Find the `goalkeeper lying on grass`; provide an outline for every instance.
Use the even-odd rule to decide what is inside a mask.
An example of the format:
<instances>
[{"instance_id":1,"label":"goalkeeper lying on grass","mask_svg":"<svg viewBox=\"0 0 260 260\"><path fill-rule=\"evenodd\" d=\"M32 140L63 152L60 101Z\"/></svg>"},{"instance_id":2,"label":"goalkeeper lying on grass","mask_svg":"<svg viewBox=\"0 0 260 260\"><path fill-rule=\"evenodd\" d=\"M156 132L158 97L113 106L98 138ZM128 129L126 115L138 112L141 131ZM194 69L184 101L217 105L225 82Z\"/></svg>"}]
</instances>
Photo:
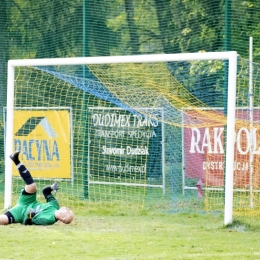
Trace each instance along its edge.
<instances>
[{"instance_id":1,"label":"goalkeeper lying on grass","mask_svg":"<svg viewBox=\"0 0 260 260\"><path fill-rule=\"evenodd\" d=\"M0 225L5 225L15 223L19 223L27 225L49 225L53 224L59 220L60 221L66 224L72 223L73 217L73 213L69 208L65 207L60 207L58 202L52 194L52 191L56 191L60 188L56 182L53 185L44 187L42 191L47 203L41 203L37 201L36 196L36 185L30 173L26 168L19 160L19 155L20 151L16 151L16 152L9 156L13 161L17 167L21 176L26 183L25 187L22 191L16 205L0 216Z\"/></svg>"}]
</instances>

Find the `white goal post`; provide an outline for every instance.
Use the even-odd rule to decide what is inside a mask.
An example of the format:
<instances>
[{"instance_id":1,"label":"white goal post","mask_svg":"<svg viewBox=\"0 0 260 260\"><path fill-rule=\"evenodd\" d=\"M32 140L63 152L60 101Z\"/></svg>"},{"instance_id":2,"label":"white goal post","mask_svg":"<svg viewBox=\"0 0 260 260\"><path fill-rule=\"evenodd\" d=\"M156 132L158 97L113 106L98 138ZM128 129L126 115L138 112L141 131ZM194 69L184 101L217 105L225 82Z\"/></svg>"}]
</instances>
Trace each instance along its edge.
<instances>
[{"instance_id":1,"label":"white goal post","mask_svg":"<svg viewBox=\"0 0 260 260\"><path fill-rule=\"evenodd\" d=\"M22 60L9 60L8 65L7 96L7 113L5 159L5 197L4 208L7 209L11 207L12 181L12 163L8 156L12 153L13 131L14 127L13 123L14 109L14 96L15 74L15 67L22 66L20 67L50 66L96 64L125 63L138 63L161 62L185 61L206 60L226 60L229 62L228 71L228 94L227 121L226 152L225 193L224 224L226 225L232 222L233 198L233 172L234 150L235 116L236 85L237 63L237 54L234 50L230 52L219 52L197 53L169 54L140 55L126 56L89 57L69 58L36 59Z\"/></svg>"}]
</instances>

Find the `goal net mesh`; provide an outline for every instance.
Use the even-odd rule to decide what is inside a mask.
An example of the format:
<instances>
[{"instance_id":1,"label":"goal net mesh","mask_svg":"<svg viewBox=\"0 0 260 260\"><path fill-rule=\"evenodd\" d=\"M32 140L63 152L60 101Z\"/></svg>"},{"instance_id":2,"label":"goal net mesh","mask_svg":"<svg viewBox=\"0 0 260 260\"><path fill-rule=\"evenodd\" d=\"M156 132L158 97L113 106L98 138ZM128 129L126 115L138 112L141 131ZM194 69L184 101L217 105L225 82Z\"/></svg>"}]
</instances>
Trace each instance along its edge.
<instances>
[{"instance_id":1,"label":"goal net mesh","mask_svg":"<svg viewBox=\"0 0 260 260\"><path fill-rule=\"evenodd\" d=\"M28 167L39 186L42 187L57 179L60 183L60 190L57 195L61 203L79 209L87 203L117 204L137 210L151 207L169 211L223 211L224 205L225 140L226 125L227 87L226 73L227 61L191 61L160 63L143 63L63 66L47 66L34 68L26 67L17 67L15 80L14 149L21 149L21 159ZM259 173L258 164L259 148L258 133L260 110L255 107L252 113L249 102L248 77L249 69L247 60L239 59L238 64L237 91L236 104L237 108L234 177L234 212L238 213L250 211L259 212ZM13 168L13 200L16 199L23 184ZM258 76L254 73L254 86L258 85Z\"/></svg>"}]
</instances>

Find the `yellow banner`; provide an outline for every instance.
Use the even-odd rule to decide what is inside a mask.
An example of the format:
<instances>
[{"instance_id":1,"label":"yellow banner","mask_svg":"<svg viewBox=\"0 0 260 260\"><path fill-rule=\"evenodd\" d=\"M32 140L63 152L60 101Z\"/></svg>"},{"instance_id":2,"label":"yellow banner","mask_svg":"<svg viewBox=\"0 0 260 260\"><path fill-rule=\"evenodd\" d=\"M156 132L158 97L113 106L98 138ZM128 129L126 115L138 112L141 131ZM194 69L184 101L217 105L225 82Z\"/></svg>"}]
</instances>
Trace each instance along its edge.
<instances>
[{"instance_id":1,"label":"yellow banner","mask_svg":"<svg viewBox=\"0 0 260 260\"><path fill-rule=\"evenodd\" d=\"M20 159L31 173L34 178L71 178L71 161L70 116L68 110L14 110L14 150L21 150ZM15 167L13 167L13 176L20 176L19 173Z\"/></svg>"}]
</instances>

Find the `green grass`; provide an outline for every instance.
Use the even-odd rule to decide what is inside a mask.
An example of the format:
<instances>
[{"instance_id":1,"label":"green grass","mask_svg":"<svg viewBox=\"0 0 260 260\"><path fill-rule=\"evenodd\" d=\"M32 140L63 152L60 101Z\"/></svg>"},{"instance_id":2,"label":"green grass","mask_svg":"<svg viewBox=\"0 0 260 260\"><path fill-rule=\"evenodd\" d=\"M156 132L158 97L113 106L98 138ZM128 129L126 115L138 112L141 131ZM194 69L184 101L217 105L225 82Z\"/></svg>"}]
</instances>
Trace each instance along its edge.
<instances>
[{"instance_id":1,"label":"green grass","mask_svg":"<svg viewBox=\"0 0 260 260\"><path fill-rule=\"evenodd\" d=\"M68 206L74 207L75 219L71 225L65 225L60 223L50 226L25 226L18 224L6 226L0 226L0 259L67 259L106 259L110 260L149 259L260 259L259 239L260 223L259 217L245 218L236 215L233 224L226 227L223 226L223 215L215 208L211 208L213 214L206 214L204 208L205 200L197 199L196 190L185 191L185 196L180 195L170 198L162 195L160 189L146 189L145 192L137 187L129 191L137 196L128 196L126 188L120 195L126 200L117 200L112 204L110 200L118 197L118 191L116 186L106 187L106 196L100 200L95 201L92 197L96 187L91 187L89 199L70 199ZM57 197L61 204L68 202L68 194L60 192L67 188L68 183L61 183L61 191L57 192ZM208 201L217 200L221 203L219 208L223 209L223 194L217 194L212 192L207 195ZM17 199L21 189L17 188L13 194L13 202ZM23 187L18 178L16 187ZM4 208L2 202L0 202L0 208ZM180 213L170 214L170 213L180 211ZM125 207L133 204L133 207Z\"/></svg>"},{"instance_id":2,"label":"green grass","mask_svg":"<svg viewBox=\"0 0 260 260\"><path fill-rule=\"evenodd\" d=\"M223 227L223 216L207 214L189 214L185 213L171 214L163 213L158 211L144 210L134 214L129 210L123 212L121 208L105 206L97 208L94 204L90 204L77 214L72 224L68 225L57 223L51 226L25 226L18 224L6 226L0 226L0 259L99 259L216 259L260 259L259 239L260 223L249 223L238 221L227 227Z\"/></svg>"}]
</instances>

